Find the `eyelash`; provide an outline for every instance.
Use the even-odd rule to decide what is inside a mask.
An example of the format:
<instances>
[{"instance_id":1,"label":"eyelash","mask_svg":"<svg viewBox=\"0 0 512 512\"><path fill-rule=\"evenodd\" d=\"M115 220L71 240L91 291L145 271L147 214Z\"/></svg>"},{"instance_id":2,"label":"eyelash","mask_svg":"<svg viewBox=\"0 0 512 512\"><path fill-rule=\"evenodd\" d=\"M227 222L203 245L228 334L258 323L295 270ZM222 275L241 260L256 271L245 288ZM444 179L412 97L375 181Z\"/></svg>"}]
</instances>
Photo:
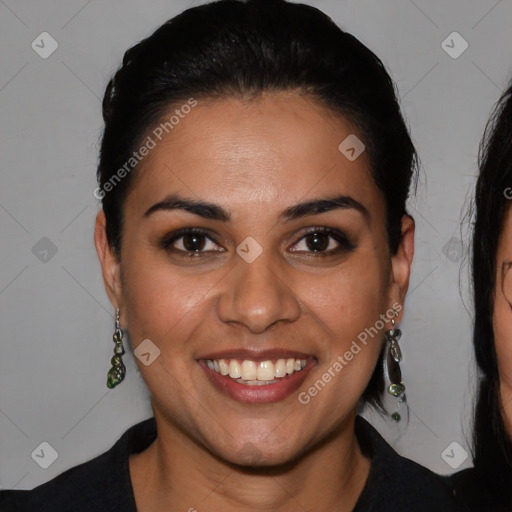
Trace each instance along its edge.
<instances>
[{"instance_id":1,"label":"eyelash","mask_svg":"<svg viewBox=\"0 0 512 512\"><path fill-rule=\"evenodd\" d=\"M352 252L357 246L350 240L346 234L341 231L332 228L324 227L313 227L301 236L298 241L293 244L296 245L303 240L314 234L323 234L328 235L340 245L337 248L326 251L291 251L294 252L308 252L311 257L326 257L331 256L337 253L346 252ZM176 253L181 253L185 256L192 257L201 257L211 251L188 251L170 247L177 241L188 235L194 235L203 236L218 245L219 245L208 231L200 228L183 228L172 233L166 236L161 240L159 245L166 251L170 251ZM222 251L214 251L217 252L224 252Z\"/></svg>"}]
</instances>

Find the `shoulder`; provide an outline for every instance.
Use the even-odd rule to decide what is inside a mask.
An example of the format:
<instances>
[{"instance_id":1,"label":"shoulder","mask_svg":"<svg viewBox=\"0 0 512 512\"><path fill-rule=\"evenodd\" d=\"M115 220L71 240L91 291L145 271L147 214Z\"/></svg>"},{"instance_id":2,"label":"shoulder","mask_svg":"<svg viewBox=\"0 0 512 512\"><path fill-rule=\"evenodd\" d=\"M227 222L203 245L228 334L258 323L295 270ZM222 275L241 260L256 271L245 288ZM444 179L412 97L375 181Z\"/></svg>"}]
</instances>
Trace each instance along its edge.
<instances>
[{"instance_id":1,"label":"shoulder","mask_svg":"<svg viewBox=\"0 0 512 512\"><path fill-rule=\"evenodd\" d=\"M372 463L366 486L361 497L361 506L355 510L361 512L368 510L402 512L452 512L456 512L456 505L452 489L447 480L417 463L398 454L369 423L359 416L356 425L356 430L363 452L371 457Z\"/></svg>"},{"instance_id":2,"label":"shoulder","mask_svg":"<svg viewBox=\"0 0 512 512\"><path fill-rule=\"evenodd\" d=\"M118 441L107 451L91 460L71 468L49 481L30 490L6 490L0 491L0 511L5 512L20 512L37 510L39 512L71 511L75 512L104 511L117 511L130 512L136 510L129 475L128 459L130 451L137 451L152 438L156 437L156 429L153 417L128 429Z\"/></svg>"},{"instance_id":3,"label":"shoulder","mask_svg":"<svg viewBox=\"0 0 512 512\"><path fill-rule=\"evenodd\" d=\"M0 508L3 512L31 510L37 510L41 512L75 510L79 512L89 510L104 510L105 503L110 495L108 488L111 481L109 470L111 470L111 456L110 450L98 457L68 470L49 481L30 490L6 490L0 492Z\"/></svg>"},{"instance_id":4,"label":"shoulder","mask_svg":"<svg viewBox=\"0 0 512 512\"><path fill-rule=\"evenodd\" d=\"M395 494L395 510L409 510L430 512L437 511L447 512L456 510L456 501L452 490L448 482L439 475L411 460L401 456L395 452L395 458L389 458L388 483L388 490Z\"/></svg>"}]
</instances>

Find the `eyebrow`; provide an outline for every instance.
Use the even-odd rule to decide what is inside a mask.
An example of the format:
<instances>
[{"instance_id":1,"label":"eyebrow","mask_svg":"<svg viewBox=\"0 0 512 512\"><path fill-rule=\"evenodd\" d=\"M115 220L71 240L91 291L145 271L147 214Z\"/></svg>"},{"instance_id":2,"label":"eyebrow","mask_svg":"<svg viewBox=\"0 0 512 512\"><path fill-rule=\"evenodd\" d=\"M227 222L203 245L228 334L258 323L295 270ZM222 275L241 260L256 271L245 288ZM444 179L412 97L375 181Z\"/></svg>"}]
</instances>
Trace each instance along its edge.
<instances>
[{"instance_id":1,"label":"eyebrow","mask_svg":"<svg viewBox=\"0 0 512 512\"><path fill-rule=\"evenodd\" d=\"M291 206L284 210L279 216L280 221L284 222L339 209L352 209L357 211L363 215L368 222L370 219L370 214L367 208L360 202L349 196L341 195L331 197L314 199ZM220 206L206 201L196 200L181 197L175 194L171 194L152 206L144 213L143 217L148 217L158 211L162 211L183 210L206 219L227 222L231 220L230 213Z\"/></svg>"}]
</instances>

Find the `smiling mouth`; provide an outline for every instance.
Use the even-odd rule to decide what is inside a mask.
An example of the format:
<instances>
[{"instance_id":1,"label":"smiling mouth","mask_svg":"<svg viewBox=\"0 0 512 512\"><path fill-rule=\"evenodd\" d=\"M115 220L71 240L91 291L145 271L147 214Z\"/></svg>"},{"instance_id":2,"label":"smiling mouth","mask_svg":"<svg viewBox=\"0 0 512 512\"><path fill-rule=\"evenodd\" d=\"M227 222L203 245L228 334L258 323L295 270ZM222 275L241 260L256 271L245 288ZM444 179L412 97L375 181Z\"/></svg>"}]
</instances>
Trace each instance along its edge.
<instances>
[{"instance_id":1,"label":"smiling mouth","mask_svg":"<svg viewBox=\"0 0 512 512\"><path fill-rule=\"evenodd\" d=\"M289 358L283 359L259 361L231 359L208 359L204 361L210 369L223 376L229 377L238 383L251 386L261 386L274 384L287 377L301 371L307 366L307 359Z\"/></svg>"}]
</instances>

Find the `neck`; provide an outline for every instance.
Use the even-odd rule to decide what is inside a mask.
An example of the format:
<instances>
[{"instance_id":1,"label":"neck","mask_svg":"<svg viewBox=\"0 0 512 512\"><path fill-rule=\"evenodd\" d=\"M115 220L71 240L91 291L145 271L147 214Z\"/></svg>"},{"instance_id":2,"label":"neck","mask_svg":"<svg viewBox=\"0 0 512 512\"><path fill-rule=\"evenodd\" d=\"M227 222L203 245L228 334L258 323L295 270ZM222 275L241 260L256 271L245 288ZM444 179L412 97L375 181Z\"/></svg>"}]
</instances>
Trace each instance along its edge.
<instances>
[{"instance_id":1,"label":"neck","mask_svg":"<svg viewBox=\"0 0 512 512\"><path fill-rule=\"evenodd\" d=\"M158 432L156 440L145 451L130 457L130 471L137 507L139 511L174 510L221 510L225 512L272 511L286 512L299 509L314 510L319 512L337 510L344 512L352 511L365 484L370 468L370 462L361 452L354 430L355 412L350 415L344 423L325 440L294 461L279 466L259 468L249 468L231 464L216 457L154 411Z\"/></svg>"}]
</instances>

